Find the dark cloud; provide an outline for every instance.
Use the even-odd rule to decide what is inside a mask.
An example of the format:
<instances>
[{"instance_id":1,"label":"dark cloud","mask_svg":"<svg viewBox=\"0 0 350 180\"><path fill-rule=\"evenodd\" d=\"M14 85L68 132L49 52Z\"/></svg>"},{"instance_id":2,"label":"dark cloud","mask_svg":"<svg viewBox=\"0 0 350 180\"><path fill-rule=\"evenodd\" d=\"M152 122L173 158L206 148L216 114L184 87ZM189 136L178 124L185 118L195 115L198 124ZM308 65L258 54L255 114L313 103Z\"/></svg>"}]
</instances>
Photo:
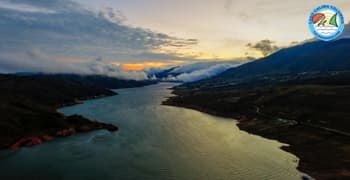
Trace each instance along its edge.
<instances>
[{"instance_id":1,"label":"dark cloud","mask_svg":"<svg viewBox=\"0 0 350 180\"><path fill-rule=\"evenodd\" d=\"M162 46L184 46L195 43L195 42L184 39L169 36L162 33L157 33L147 29L132 27L122 24L123 18L110 8L106 12L102 11L96 14L73 4L67 7L62 11L59 9L51 9L54 13L32 13L21 11L16 11L12 9L0 9L0 18L2 27L0 33L9 36L2 37L3 43L15 42L29 42L35 45L45 45L49 44L58 45L64 44L67 48L68 45L81 45L93 47L95 46L100 47L110 48L114 50L123 50L127 49L134 50L146 50L158 48ZM49 1L56 5L58 0ZM48 5L47 9L53 7ZM49 3L43 3L42 6Z\"/></svg>"},{"instance_id":2,"label":"dark cloud","mask_svg":"<svg viewBox=\"0 0 350 180\"><path fill-rule=\"evenodd\" d=\"M116 60L122 62L144 60L143 54L147 54L147 59L160 60L165 57L169 59L177 59L176 54L172 53L155 53L159 49L169 47L173 49L195 45L199 42L195 39L186 39L174 37L147 29L132 26L124 24L126 18L120 11L108 8L99 12L93 12L69 0L5 0L0 2L0 61L1 71L40 71L44 72L51 71L57 72L76 71L85 73L100 72L106 73L117 72L123 73L120 68L113 69L111 60ZM79 68L73 68L75 65L69 62L60 62L61 57L78 57L85 60L84 65ZM92 60L97 57L104 57L104 60Z\"/></svg>"},{"instance_id":3,"label":"dark cloud","mask_svg":"<svg viewBox=\"0 0 350 180\"><path fill-rule=\"evenodd\" d=\"M113 9L113 8L108 7L106 8L105 9L100 11L99 13L98 11L98 16L102 17L111 21L112 22L118 23L122 23L128 20L127 19L126 17L121 11Z\"/></svg>"},{"instance_id":4,"label":"dark cloud","mask_svg":"<svg viewBox=\"0 0 350 180\"><path fill-rule=\"evenodd\" d=\"M279 49L281 48L279 47L274 44L276 43L270 40L266 39L255 43L256 44L248 43L247 46L251 49L256 50L260 52L265 56L266 56L278 50Z\"/></svg>"}]
</instances>

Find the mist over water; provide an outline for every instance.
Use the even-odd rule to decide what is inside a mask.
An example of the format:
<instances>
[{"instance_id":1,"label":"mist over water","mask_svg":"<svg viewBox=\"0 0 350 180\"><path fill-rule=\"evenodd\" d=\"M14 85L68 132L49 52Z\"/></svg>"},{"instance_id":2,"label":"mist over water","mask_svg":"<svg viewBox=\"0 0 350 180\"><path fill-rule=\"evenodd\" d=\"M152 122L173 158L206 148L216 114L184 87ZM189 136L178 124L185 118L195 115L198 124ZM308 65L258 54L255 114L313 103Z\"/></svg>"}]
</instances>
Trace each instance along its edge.
<instances>
[{"instance_id":1,"label":"mist over water","mask_svg":"<svg viewBox=\"0 0 350 180\"><path fill-rule=\"evenodd\" d=\"M155 85L139 88L115 90L119 95L105 98L87 101L83 104L68 107L58 110L68 115L80 114L88 118L115 124L121 127L119 131L111 133L104 130L81 134L59 139L31 148L23 148L18 151L0 151L0 172L3 177L16 175L19 179L48 179L92 179L172 179L199 180L208 179L212 180L221 179L281 179L288 180L301 179L301 173L296 170L298 159L293 155L278 149L283 144L252 135L238 129L234 120L216 117L192 110L181 108L160 105L163 99L171 95L171 90L167 89L175 84L163 83Z\"/></svg>"}]
</instances>

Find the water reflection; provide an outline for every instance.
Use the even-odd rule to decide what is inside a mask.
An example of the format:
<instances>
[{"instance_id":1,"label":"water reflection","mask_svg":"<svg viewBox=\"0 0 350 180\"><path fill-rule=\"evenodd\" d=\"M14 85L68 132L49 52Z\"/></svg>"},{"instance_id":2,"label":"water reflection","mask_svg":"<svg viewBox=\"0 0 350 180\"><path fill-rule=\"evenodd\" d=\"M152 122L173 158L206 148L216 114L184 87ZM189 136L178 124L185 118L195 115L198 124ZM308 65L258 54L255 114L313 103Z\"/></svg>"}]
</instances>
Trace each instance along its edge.
<instances>
[{"instance_id":1,"label":"water reflection","mask_svg":"<svg viewBox=\"0 0 350 180\"><path fill-rule=\"evenodd\" d=\"M91 133L81 134L53 141L34 148L24 149L12 154L1 153L0 168L3 174L9 176L15 174L26 177L26 179L36 179L38 174L42 177L54 177L58 179L182 179L267 179L300 179L300 174L296 169L296 157L279 149L280 143L249 134L238 129L233 120L211 116L203 113L187 109L160 105L163 98L170 95L168 88L174 84L159 84L140 88L117 90L118 96L88 101L83 104L61 109L65 114L80 114L89 118L116 124L120 127L120 131L113 133L105 131L96 131Z\"/></svg>"}]
</instances>

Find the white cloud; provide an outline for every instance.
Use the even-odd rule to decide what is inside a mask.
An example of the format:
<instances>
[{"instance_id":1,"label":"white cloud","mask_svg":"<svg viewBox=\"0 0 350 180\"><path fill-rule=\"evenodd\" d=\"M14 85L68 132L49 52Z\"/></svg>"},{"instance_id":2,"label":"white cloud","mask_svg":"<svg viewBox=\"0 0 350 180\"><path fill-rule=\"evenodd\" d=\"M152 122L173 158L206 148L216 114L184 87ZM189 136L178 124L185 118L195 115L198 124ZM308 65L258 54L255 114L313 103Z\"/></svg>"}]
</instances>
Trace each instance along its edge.
<instances>
[{"instance_id":1,"label":"white cloud","mask_svg":"<svg viewBox=\"0 0 350 180\"><path fill-rule=\"evenodd\" d=\"M26 4L13 3L4 1L0 2L0 8L2 8L12 10L23 12L34 13L48 13L48 14L52 13L56 13L56 11L50 9L34 6L33 6Z\"/></svg>"},{"instance_id":2,"label":"white cloud","mask_svg":"<svg viewBox=\"0 0 350 180\"><path fill-rule=\"evenodd\" d=\"M106 62L101 58L90 60L88 59L82 62L68 62L62 63L62 59L57 59L36 49L32 49L32 50L22 53L13 54L7 53L0 54L0 70L7 73L22 72L32 72L55 73L70 73L92 75L106 75L112 77L123 79L140 80L144 80L148 79L146 72L142 71L132 71L124 70L122 66L114 65L108 62Z\"/></svg>"},{"instance_id":3,"label":"white cloud","mask_svg":"<svg viewBox=\"0 0 350 180\"><path fill-rule=\"evenodd\" d=\"M225 71L230 68L238 66L240 63L236 61L234 62L209 62L197 63L181 66L171 71L169 76L163 80L179 81L186 82L191 82L208 78L212 77L221 73Z\"/></svg>"},{"instance_id":4,"label":"white cloud","mask_svg":"<svg viewBox=\"0 0 350 180\"><path fill-rule=\"evenodd\" d=\"M101 58L99 58L95 60L95 62L86 65L89 67L87 72L85 73L88 74L92 74L105 75L122 79L141 80L145 80L149 79L146 72L142 71L137 71L127 70L123 69L123 67L119 65L109 64L108 62L104 62Z\"/></svg>"}]
</instances>

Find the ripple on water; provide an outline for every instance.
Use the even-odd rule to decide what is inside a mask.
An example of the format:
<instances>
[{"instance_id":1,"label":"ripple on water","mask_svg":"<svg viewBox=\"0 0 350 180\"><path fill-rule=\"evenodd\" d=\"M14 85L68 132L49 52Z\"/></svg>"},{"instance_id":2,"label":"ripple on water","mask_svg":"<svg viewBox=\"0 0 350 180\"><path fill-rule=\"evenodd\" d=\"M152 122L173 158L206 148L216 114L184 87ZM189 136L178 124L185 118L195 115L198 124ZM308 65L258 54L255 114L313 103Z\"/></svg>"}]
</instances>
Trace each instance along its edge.
<instances>
[{"instance_id":1,"label":"ripple on water","mask_svg":"<svg viewBox=\"0 0 350 180\"><path fill-rule=\"evenodd\" d=\"M102 179L106 180L125 179L160 180L167 179L195 180L240 179L267 179L300 180L301 173L296 170L297 162L294 161L296 157L279 149L280 143L251 135L239 130L232 120L212 116L192 110L160 105L162 98L170 95L170 90L166 90L173 84L160 84L140 88L117 90L119 95L102 99L88 101L82 104L65 108L61 112L68 114L80 114L91 119L97 119L104 122L120 125L120 130L115 133L110 133L104 130L79 134L45 143L37 148L25 149L13 152L0 153L0 169L8 174L25 173L29 178L32 172L40 173L44 170L46 175L50 175L64 179L86 179L82 176L88 174L90 179Z\"/></svg>"},{"instance_id":2,"label":"ripple on water","mask_svg":"<svg viewBox=\"0 0 350 180\"><path fill-rule=\"evenodd\" d=\"M63 162L75 161L79 161L89 159L91 159L96 156L96 152L94 151L83 143L69 143L71 144L66 144L60 148L59 153L58 153L56 158L60 161Z\"/></svg>"}]
</instances>

